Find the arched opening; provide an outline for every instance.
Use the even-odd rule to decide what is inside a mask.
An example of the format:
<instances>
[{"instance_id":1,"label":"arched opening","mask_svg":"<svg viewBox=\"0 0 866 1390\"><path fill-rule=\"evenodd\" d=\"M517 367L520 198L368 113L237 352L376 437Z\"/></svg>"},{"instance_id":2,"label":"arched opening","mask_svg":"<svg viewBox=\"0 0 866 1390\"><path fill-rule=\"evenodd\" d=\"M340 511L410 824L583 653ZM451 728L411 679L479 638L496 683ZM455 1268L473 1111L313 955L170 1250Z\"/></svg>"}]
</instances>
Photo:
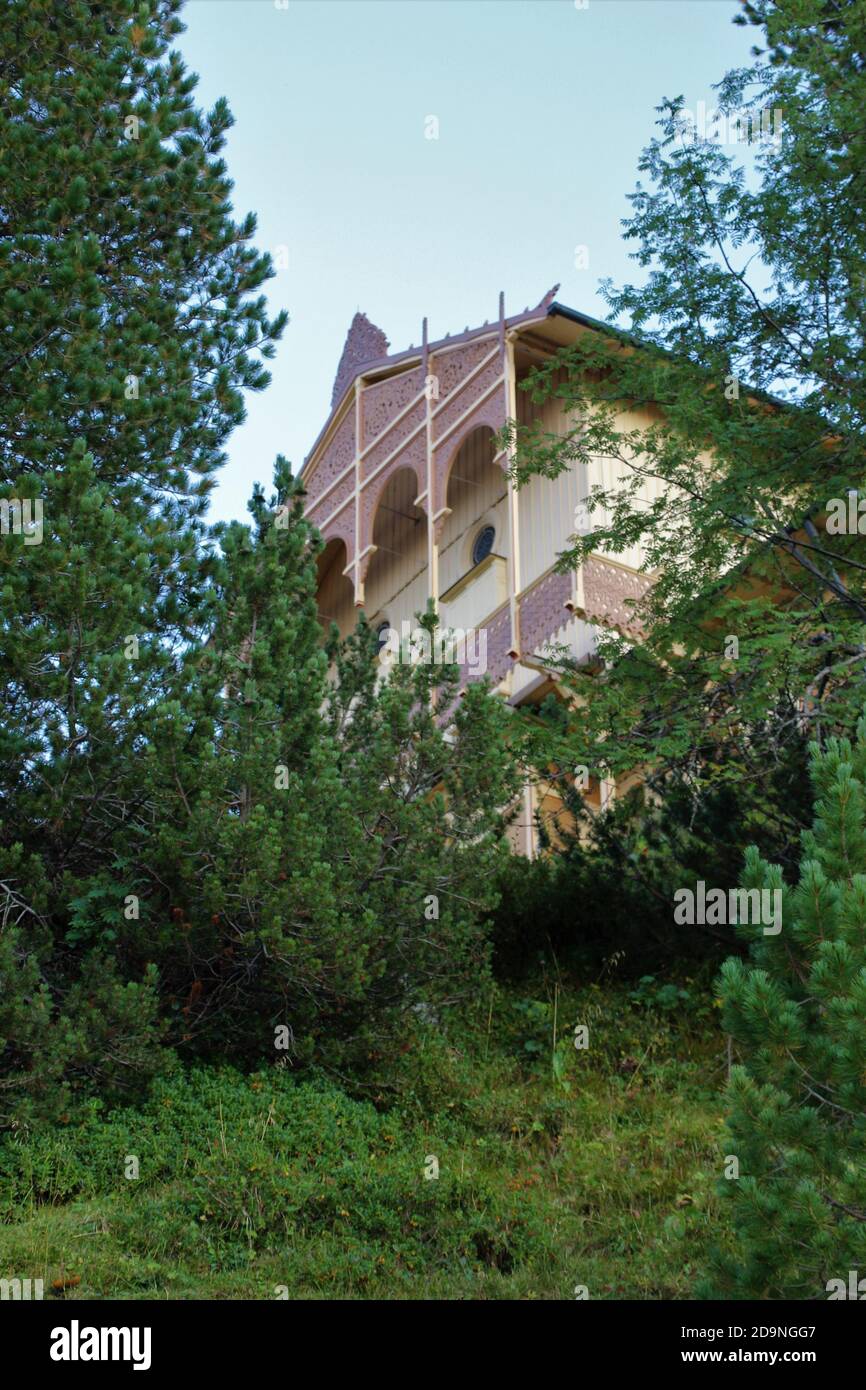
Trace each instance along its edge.
<instances>
[{"instance_id":1,"label":"arched opening","mask_svg":"<svg viewBox=\"0 0 866 1390\"><path fill-rule=\"evenodd\" d=\"M404 468L397 471L388 481L379 500L373 524L372 543L376 547L369 564L365 584L365 611L371 623L376 625L386 620L398 631L402 621L412 621L416 612L425 610L427 599L427 525L425 512L414 503L420 489L414 470Z\"/></svg>"},{"instance_id":2,"label":"arched opening","mask_svg":"<svg viewBox=\"0 0 866 1390\"><path fill-rule=\"evenodd\" d=\"M336 621L341 637L347 636L354 630L356 619L354 600L354 590L352 582L343 572L347 564L347 549L343 539L335 538L327 542L317 561L318 574L317 593L319 619L325 629Z\"/></svg>"},{"instance_id":3,"label":"arched opening","mask_svg":"<svg viewBox=\"0 0 866 1390\"><path fill-rule=\"evenodd\" d=\"M446 504L450 510L440 538L440 592L445 593L474 567L483 562L490 554L507 558L509 549L508 534L507 483L505 472L494 461L494 432L485 424L472 431L462 443L452 463L448 479Z\"/></svg>"}]
</instances>

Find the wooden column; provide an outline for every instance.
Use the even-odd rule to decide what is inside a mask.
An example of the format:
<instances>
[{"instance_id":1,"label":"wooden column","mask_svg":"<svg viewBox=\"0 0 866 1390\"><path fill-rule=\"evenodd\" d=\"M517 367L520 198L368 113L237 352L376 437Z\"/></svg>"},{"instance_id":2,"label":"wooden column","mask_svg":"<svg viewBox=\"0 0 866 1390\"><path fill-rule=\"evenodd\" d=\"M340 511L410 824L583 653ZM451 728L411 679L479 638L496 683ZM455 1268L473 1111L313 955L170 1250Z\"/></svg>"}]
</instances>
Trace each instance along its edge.
<instances>
[{"instance_id":1,"label":"wooden column","mask_svg":"<svg viewBox=\"0 0 866 1390\"><path fill-rule=\"evenodd\" d=\"M428 322L425 316L422 327L422 374L425 393L426 425L426 480L427 502L428 597L432 603L434 610L438 612L439 596L439 550L436 532L435 515L437 508L437 499L435 495L435 474L433 452L433 403L428 383L430 373L430 360L428 348Z\"/></svg>"},{"instance_id":2,"label":"wooden column","mask_svg":"<svg viewBox=\"0 0 866 1390\"><path fill-rule=\"evenodd\" d=\"M524 838L523 853L529 860L533 860L535 856L534 805L534 791L532 783L526 782L524 786L523 798Z\"/></svg>"},{"instance_id":3,"label":"wooden column","mask_svg":"<svg viewBox=\"0 0 866 1390\"><path fill-rule=\"evenodd\" d=\"M354 510L355 543L354 548L355 557L354 568L354 599L356 607L364 606L364 585L361 579L360 569L361 513L361 486L360 457L362 449L362 388L360 376L355 381L354 391L355 417L355 487Z\"/></svg>"},{"instance_id":4,"label":"wooden column","mask_svg":"<svg viewBox=\"0 0 866 1390\"><path fill-rule=\"evenodd\" d=\"M509 526L509 550L508 579L511 637L511 657L515 660L519 657L521 648L519 614L519 597L521 585L518 493L511 473L515 452L513 442L508 449L507 499ZM516 424L516 382L513 339L504 333L504 296L500 296L500 333L503 340L505 407L506 421Z\"/></svg>"}]
</instances>

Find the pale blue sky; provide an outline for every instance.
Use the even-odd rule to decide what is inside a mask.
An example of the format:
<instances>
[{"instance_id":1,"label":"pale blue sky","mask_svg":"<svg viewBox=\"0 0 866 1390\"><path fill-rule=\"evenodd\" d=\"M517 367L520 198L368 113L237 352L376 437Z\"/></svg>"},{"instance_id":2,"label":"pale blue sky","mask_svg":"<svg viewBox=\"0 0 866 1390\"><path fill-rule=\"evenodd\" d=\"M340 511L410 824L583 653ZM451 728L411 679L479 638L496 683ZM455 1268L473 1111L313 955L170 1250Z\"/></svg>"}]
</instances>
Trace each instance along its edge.
<instances>
[{"instance_id":1,"label":"pale blue sky","mask_svg":"<svg viewBox=\"0 0 866 1390\"><path fill-rule=\"evenodd\" d=\"M284 452L298 471L327 415L334 375L350 320L359 308L385 331L395 351L420 342L422 316L428 315L431 339L496 318L498 290L505 290L507 314L533 304L558 280L560 301L602 318L606 310L596 288L601 277L636 278L620 226L660 100L681 93L692 111L701 99L712 105L712 86L727 69L745 62L757 31L732 26L738 0L590 0L584 11L571 0L293 0L282 10L271 0L188 0L179 47L199 77L198 102L206 107L225 94L237 121L226 145L237 213L257 212L262 249L288 249L288 267L267 284L271 308L286 307L291 320L272 366L272 384L264 394L248 396L248 419L229 440L229 460L212 501L210 519L243 518L254 479L269 485L274 454ZM588 247L589 269L575 268L576 246ZM439 119L439 138L424 138L429 116Z\"/></svg>"}]
</instances>

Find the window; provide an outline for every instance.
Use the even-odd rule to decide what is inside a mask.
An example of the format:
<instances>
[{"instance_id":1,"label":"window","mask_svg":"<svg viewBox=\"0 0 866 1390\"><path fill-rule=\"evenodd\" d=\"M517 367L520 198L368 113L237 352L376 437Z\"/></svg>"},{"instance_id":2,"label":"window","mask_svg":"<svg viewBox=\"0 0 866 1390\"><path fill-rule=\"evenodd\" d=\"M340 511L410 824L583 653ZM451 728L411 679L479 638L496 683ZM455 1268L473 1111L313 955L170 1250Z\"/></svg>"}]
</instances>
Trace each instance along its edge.
<instances>
[{"instance_id":1,"label":"window","mask_svg":"<svg viewBox=\"0 0 866 1390\"><path fill-rule=\"evenodd\" d=\"M480 530L473 543L471 556L473 566L479 565L492 551L495 538L495 528L491 525L487 525Z\"/></svg>"}]
</instances>

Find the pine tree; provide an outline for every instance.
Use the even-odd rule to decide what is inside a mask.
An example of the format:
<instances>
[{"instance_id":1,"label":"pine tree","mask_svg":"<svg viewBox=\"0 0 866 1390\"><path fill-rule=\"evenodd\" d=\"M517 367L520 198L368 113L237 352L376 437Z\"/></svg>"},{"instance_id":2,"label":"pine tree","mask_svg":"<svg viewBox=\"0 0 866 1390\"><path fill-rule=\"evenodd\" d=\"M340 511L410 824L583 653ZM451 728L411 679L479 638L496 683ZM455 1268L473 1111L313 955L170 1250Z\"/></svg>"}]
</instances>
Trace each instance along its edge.
<instances>
[{"instance_id":1,"label":"pine tree","mask_svg":"<svg viewBox=\"0 0 866 1390\"><path fill-rule=\"evenodd\" d=\"M269 379L259 357L270 355L285 319L269 320L257 291L270 273L270 260L250 246L255 219L231 219L230 182L219 153L232 118L223 100L205 117L192 103L195 81L167 45L180 29L177 0L138 5L129 0L64 5L16 0L5 6L0 53L0 180L4 189L0 219L0 473L7 496L42 500L42 543L21 535L0 536L5 714L0 754L4 785L27 798L26 822L51 822L52 856L72 873L80 851L107 837L130 797L130 788L114 786L116 754L130 746L126 723L162 682L172 649L195 629L201 518L230 430L244 418L243 389L261 389ZM53 772L48 780L34 770L48 756Z\"/></svg>"},{"instance_id":2,"label":"pine tree","mask_svg":"<svg viewBox=\"0 0 866 1390\"><path fill-rule=\"evenodd\" d=\"M715 1291L745 1298L824 1298L866 1275L866 715L858 723L857 740L831 739L826 750L811 746L811 773L816 798L814 826L802 836L802 860L798 884L787 888L777 867L766 864L753 848L747 855L743 887L781 892L781 931L754 926L741 929L751 940L750 960L730 959L723 968L721 982L725 1024L741 1051L741 1063L732 1070L729 1088L729 1146L722 1188L733 1209L734 1251L718 1260Z\"/></svg>"},{"instance_id":3,"label":"pine tree","mask_svg":"<svg viewBox=\"0 0 866 1390\"><path fill-rule=\"evenodd\" d=\"M252 524L216 527L222 550L209 583L209 629L186 655L186 680L175 701L157 712L146 758L147 802L161 807L158 824L136 823L135 874L147 880L141 923L124 932L124 946L138 961L157 960L172 1039L199 1054L248 1062L281 1059L274 1042L281 1035L294 1064L325 1057L363 1065L374 1037L381 1043L412 1004L464 997L476 988L486 968L488 948L482 917L495 902L494 871L504 852L502 809L513 795L516 769L506 741L508 714L501 702L479 687L457 703L452 720L440 717L454 702L456 669L424 663L396 666L385 681L373 632L364 621L346 642L323 638L316 607L316 559L323 543L303 516L303 491L280 459L270 502L257 490L251 502Z\"/></svg>"},{"instance_id":4,"label":"pine tree","mask_svg":"<svg viewBox=\"0 0 866 1390\"><path fill-rule=\"evenodd\" d=\"M269 318L259 290L271 272L270 260L251 246L255 220L231 218L231 186L220 151L232 118L223 100L206 116L193 103L195 80L168 46L179 31L178 0L54 4L52 0L6 0L0 30L0 590L0 915L5 931L2 991L14 1014L14 1000L72 1001L85 975L116 983L117 1039L125 1037L123 990L139 987L145 976L130 977L116 947L130 899L141 891L127 861L127 827L138 817L158 817L141 778L141 759L154 709L171 697L181 651L203 630L201 599L211 561L203 550L203 513L229 431L244 417L243 391L260 389L285 316ZM69 1069L82 1080L129 1075L121 1046L105 1046L86 1019L112 1012L103 989L83 996L81 1028L66 1018ZM3 1066L18 1079L6 1092L35 1086L39 1050L48 1067L49 1030L16 1030L0 1015Z\"/></svg>"},{"instance_id":5,"label":"pine tree","mask_svg":"<svg viewBox=\"0 0 866 1390\"><path fill-rule=\"evenodd\" d=\"M204 512L228 432L243 418L243 391L260 389L285 316L269 318L259 291L272 267L250 244L255 220L233 222L221 149L231 116L221 100L207 117L193 106L194 82L168 44L178 31L178 0L54 4L51 0L10 0L0 38L0 443L4 497L42 501L42 526L0 535L0 645L3 709L0 734L0 1123L72 1111L80 1095L123 1096L162 1065L162 1041L236 1060L274 1058L275 1028L285 1028L296 1061L338 1048L360 1059L412 1003L467 994L486 966L482 911L496 899L492 881L515 772L505 737L507 711L481 688L469 691L446 723L439 716L456 698L454 670L400 667L386 684L378 680L374 638L364 624L344 649L324 645L315 604L315 560L322 543L303 518L303 495L280 459L273 499L255 491L251 522L206 530Z\"/></svg>"}]
</instances>

